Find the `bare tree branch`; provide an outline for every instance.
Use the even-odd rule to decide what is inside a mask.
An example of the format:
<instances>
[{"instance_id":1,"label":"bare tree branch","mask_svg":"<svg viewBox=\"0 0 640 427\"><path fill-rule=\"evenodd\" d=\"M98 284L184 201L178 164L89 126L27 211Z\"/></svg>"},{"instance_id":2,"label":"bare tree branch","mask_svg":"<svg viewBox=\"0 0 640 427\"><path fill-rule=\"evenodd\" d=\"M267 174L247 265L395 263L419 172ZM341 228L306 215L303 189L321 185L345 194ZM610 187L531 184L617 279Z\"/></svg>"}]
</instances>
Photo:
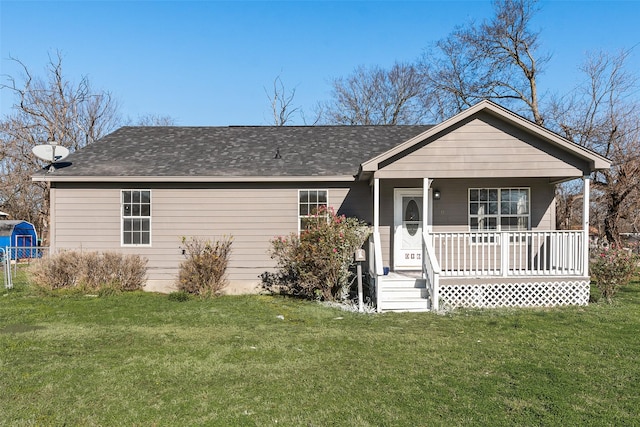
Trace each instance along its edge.
<instances>
[{"instance_id":1,"label":"bare tree branch","mask_svg":"<svg viewBox=\"0 0 640 427\"><path fill-rule=\"evenodd\" d=\"M403 63L395 63L390 69L386 70L379 67L367 68L361 65L350 76L333 79L333 99L324 105L323 121L333 124L358 125L389 125L421 123L425 116L425 111L422 104L425 88L425 80L414 65Z\"/></svg>"},{"instance_id":2,"label":"bare tree branch","mask_svg":"<svg viewBox=\"0 0 640 427\"><path fill-rule=\"evenodd\" d=\"M600 203L605 235L610 242L620 245L620 233L625 227L632 232L640 205L640 102L635 95L640 83L638 76L629 72L625 64L631 51L623 51L618 54L602 53L591 54L581 69L586 78L574 91L565 97L555 101L549 115L555 126L566 138L595 151L611 159L613 164L610 170L599 172L594 177L595 200Z\"/></svg>"},{"instance_id":3,"label":"bare tree branch","mask_svg":"<svg viewBox=\"0 0 640 427\"><path fill-rule=\"evenodd\" d=\"M265 93L270 102L270 106L272 115L272 123L276 126L284 126L291 121L294 115L299 115L304 116L300 107L294 107L293 103L295 96L296 88L291 89L287 94L287 92L279 74L273 81L272 93L268 91L264 88Z\"/></svg>"},{"instance_id":4,"label":"bare tree branch","mask_svg":"<svg viewBox=\"0 0 640 427\"><path fill-rule=\"evenodd\" d=\"M537 78L540 73L540 67L549 60L549 56L537 54L539 33L530 30L531 21L537 10L535 0L495 0L494 5L495 14L492 19L479 25L472 23L458 28L446 38L436 43L435 47L426 52L421 61L421 68L429 85L433 98L437 99L432 114L436 120L443 120L484 99L499 101L516 111L520 111L531 117L537 123L542 125L544 121L539 101Z\"/></svg>"},{"instance_id":5,"label":"bare tree branch","mask_svg":"<svg viewBox=\"0 0 640 427\"><path fill-rule=\"evenodd\" d=\"M55 143L74 151L98 139L114 129L120 121L117 112L117 105L108 92L94 92L85 76L76 85L64 77L61 55L58 51L54 57L50 56L44 79L35 77L24 63L14 58L10 58L21 67L22 78L20 83L12 76L6 76L7 83L0 85L0 90L6 91L15 97L13 112L0 120L0 142L3 148L0 163L0 207L15 218L24 219L34 223L41 232L47 227L49 214L48 197L48 188L44 183L32 183L31 174L46 165L33 156L31 150L36 144Z\"/></svg>"}]
</instances>

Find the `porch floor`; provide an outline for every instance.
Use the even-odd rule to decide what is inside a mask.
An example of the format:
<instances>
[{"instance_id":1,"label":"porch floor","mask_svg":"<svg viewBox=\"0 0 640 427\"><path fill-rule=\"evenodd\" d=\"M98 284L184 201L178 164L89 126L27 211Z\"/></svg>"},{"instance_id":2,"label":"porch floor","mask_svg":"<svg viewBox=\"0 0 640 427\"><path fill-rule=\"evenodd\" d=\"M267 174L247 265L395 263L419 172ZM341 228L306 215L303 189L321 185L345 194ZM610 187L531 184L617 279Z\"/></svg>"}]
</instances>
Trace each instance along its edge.
<instances>
[{"instance_id":1,"label":"porch floor","mask_svg":"<svg viewBox=\"0 0 640 427\"><path fill-rule=\"evenodd\" d=\"M538 283L542 282L549 283L558 283L574 281L582 281L589 280L589 277L573 276L559 276L539 275L537 276L509 276L505 277L499 276L476 276L472 277L450 276L440 276L439 282L440 286L462 285L461 286L467 285L471 286L476 285L484 285L524 283Z\"/></svg>"}]
</instances>

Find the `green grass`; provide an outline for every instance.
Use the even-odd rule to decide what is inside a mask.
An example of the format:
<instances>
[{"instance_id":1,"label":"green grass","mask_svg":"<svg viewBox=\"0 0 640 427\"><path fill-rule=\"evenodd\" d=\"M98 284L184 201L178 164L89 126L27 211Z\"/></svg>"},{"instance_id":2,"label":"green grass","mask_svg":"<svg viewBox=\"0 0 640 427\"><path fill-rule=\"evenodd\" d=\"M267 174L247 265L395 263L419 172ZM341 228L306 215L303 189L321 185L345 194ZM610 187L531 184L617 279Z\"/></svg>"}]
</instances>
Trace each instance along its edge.
<instances>
[{"instance_id":1,"label":"green grass","mask_svg":"<svg viewBox=\"0 0 640 427\"><path fill-rule=\"evenodd\" d=\"M165 295L138 293L93 297L75 295L45 296L37 294L19 278L13 291L0 292L0 425L258 425L315 426L524 425L640 425L640 281L622 290L613 304L547 309L460 311L445 315L397 313L370 315L344 312L313 303L268 296L234 296L211 300L172 301Z\"/></svg>"}]
</instances>

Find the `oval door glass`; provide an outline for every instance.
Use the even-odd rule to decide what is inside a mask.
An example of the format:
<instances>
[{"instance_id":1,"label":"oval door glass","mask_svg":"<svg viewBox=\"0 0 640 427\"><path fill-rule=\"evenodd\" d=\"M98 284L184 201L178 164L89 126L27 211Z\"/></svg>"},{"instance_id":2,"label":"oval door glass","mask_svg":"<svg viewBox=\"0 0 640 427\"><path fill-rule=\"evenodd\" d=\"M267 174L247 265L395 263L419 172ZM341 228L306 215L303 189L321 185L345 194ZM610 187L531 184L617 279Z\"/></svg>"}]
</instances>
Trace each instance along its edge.
<instances>
[{"instance_id":1,"label":"oval door glass","mask_svg":"<svg viewBox=\"0 0 640 427\"><path fill-rule=\"evenodd\" d=\"M404 217L405 225L407 231L410 236L414 236L417 232L419 227L420 215L420 211L415 199L411 199L407 204L405 211Z\"/></svg>"}]
</instances>

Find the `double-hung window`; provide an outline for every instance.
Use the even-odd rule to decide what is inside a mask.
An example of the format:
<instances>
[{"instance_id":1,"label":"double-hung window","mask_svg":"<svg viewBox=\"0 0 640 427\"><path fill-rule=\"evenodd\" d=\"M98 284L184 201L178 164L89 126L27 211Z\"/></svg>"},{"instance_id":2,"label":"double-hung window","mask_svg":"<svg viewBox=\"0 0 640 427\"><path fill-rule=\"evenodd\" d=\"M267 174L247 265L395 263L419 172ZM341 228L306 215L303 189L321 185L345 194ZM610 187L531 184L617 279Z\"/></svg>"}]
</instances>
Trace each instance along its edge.
<instances>
[{"instance_id":1,"label":"double-hung window","mask_svg":"<svg viewBox=\"0 0 640 427\"><path fill-rule=\"evenodd\" d=\"M122 220L122 243L124 246L147 245L151 244L151 190L122 190L121 194Z\"/></svg>"},{"instance_id":2,"label":"double-hung window","mask_svg":"<svg viewBox=\"0 0 640 427\"><path fill-rule=\"evenodd\" d=\"M299 190L298 193L299 206L298 217L298 231L307 229L311 218L315 218L319 214L326 215L326 209L328 205L328 190L323 190L313 189L311 190Z\"/></svg>"},{"instance_id":3,"label":"double-hung window","mask_svg":"<svg viewBox=\"0 0 640 427\"><path fill-rule=\"evenodd\" d=\"M471 231L509 231L528 230L530 227L530 192L529 188L469 188L469 225Z\"/></svg>"}]
</instances>

